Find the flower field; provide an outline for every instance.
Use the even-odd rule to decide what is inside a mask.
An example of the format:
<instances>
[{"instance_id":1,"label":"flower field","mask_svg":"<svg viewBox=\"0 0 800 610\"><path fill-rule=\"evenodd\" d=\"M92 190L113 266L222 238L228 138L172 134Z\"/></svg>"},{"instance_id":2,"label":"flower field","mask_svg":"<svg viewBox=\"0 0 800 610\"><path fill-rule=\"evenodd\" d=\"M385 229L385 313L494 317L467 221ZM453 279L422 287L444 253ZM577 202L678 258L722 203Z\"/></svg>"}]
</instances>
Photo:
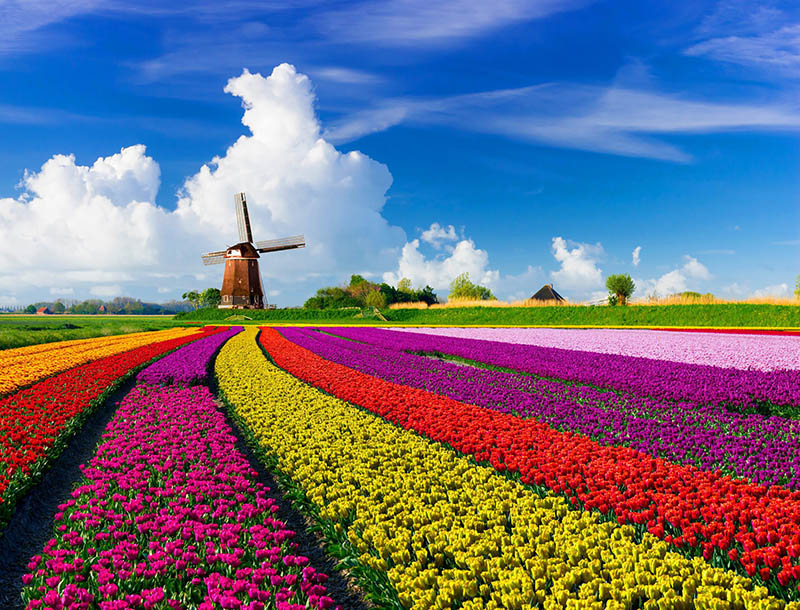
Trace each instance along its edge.
<instances>
[{"instance_id":1,"label":"flower field","mask_svg":"<svg viewBox=\"0 0 800 610\"><path fill-rule=\"evenodd\" d=\"M315 561L298 551L294 532L273 515L285 501L305 513L329 551L355 577L357 586L380 608L794 609L800 610L800 419L800 369L794 337L631 330L295 328L222 327L168 336L150 332L151 342L95 357L84 341L23 352L38 362L74 356L76 362L0 399L7 435L0 447L0 460L7 464L6 493L20 497L66 431L79 433L81 413L104 398L115 381L154 360L137 374L135 387L120 402L94 453L51 521L52 538L33 554L22 579L21 608L233 608L290 610L338 605ZM273 498L236 445L236 433L254 445L257 458L276 475L287 498ZM96 341L96 350L114 348Z\"/></svg>"}]
</instances>

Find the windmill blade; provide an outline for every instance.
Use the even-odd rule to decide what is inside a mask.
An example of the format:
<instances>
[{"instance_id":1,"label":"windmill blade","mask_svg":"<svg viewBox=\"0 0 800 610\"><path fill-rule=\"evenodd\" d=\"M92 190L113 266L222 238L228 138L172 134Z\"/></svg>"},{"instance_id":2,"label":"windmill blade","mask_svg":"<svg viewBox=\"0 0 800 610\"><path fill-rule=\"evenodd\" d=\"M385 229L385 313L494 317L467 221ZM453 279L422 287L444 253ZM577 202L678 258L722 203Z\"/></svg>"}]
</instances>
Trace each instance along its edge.
<instances>
[{"instance_id":1,"label":"windmill blade","mask_svg":"<svg viewBox=\"0 0 800 610\"><path fill-rule=\"evenodd\" d=\"M240 242L253 243L252 234L247 206L245 193L238 193L234 196L235 202L236 216Z\"/></svg>"},{"instance_id":2,"label":"windmill blade","mask_svg":"<svg viewBox=\"0 0 800 610\"><path fill-rule=\"evenodd\" d=\"M202 258L204 265L208 265L221 264L225 262L225 257L226 251L216 251L218 252L213 252L202 255Z\"/></svg>"},{"instance_id":3,"label":"windmill blade","mask_svg":"<svg viewBox=\"0 0 800 610\"><path fill-rule=\"evenodd\" d=\"M304 235L297 235L290 237L261 241L254 243L259 253L263 253L306 247Z\"/></svg>"}]
</instances>

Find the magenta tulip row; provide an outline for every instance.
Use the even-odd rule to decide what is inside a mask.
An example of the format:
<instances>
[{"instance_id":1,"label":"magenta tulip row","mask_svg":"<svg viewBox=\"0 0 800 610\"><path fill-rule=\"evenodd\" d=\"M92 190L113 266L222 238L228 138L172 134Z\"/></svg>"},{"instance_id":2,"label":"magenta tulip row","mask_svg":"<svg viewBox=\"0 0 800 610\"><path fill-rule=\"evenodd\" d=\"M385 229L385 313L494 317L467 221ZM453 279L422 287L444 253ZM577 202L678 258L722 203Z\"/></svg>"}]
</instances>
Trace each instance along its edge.
<instances>
[{"instance_id":1,"label":"magenta tulip row","mask_svg":"<svg viewBox=\"0 0 800 610\"><path fill-rule=\"evenodd\" d=\"M173 384L190 385L208 382L208 365L213 355L228 339L242 331L243 327L239 326L227 329L195 342L166 356L140 372L137 378L138 382L154 385L163 384Z\"/></svg>"}]
</instances>

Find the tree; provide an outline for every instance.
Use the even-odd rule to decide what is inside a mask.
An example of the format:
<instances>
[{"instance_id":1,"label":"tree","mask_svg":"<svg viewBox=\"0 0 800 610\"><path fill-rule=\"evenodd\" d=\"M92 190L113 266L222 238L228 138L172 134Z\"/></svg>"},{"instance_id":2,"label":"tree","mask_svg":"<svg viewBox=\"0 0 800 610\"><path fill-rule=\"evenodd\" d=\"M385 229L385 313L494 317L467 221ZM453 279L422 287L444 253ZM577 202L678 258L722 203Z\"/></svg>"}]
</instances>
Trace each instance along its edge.
<instances>
[{"instance_id":1,"label":"tree","mask_svg":"<svg viewBox=\"0 0 800 610\"><path fill-rule=\"evenodd\" d=\"M53 313L58 314L62 314L65 312L66 308L64 304L59 300L54 305L53 309Z\"/></svg>"},{"instance_id":2,"label":"tree","mask_svg":"<svg viewBox=\"0 0 800 610\"><path fill-rule=\"evenodd\" d=\"M609 291L609 304L613 304L626 305L628 298L635 292L635 285L629 274L619 274L609 276L606 281L606 287ZM613 303L611 296L615 298Z\"/></svg>"},{"instance_id":3,"label":"tree","mask_svg":"<svg viewBox=\"0 0 800 610\"><path fill-rule=\"evenodd\" d=\"M398 283L396 287L397 291L405 293L410 293L409 294L413 292L411 280L404 277Z\"/></svg>"},{"instance_id":4,"label":"tree","mask_svg":"<svg viewBox=\"0 0 800 610\"><path fill-rule=\"evenodd\" d=\"M199 309L201 301L200 300L200 294L195 290L183 293L182 298L189 301L192 305L194 309Z\"/></svg>"},{"instance_id":5,"label":"tree","mask_svg":"<svg viewBox=\"0 0 800 610\"><path fill-rule=\"evenodd\" d=\"M464 272L456 277L450 284L450 292L448 296L448 300L497 300L488 288L475 284L470 281L468 272Z\"/></svg>"},{"instance_id":6,"label":"tree","mask_svg":"<svg viewBox=\"0 0 800 610\"><path fill-rule=\"evenodd\" d=\"M800 299L800 274L798 274L796 281L795 287L794 294L797 299Z\"/></svg>"},{"instance_id":7,"label":"tree","mask_svg":"<svg viewBox=\"0 0 800 610\"><path fill-rule=\"evenodd\" d=\"M202 307L217 307L221 302L221 291L216 288L208 288L201 292L199 296L200 302Z\"/></svg>"},{"instance_id":8,"label":"tree","mask_svg":"<svg viewBox=\"0 0 800 610\"><path fill-rule=\"evenodd\" d=\"M365 299L365 305L376 308L381 309L386 307L386 298L379 290L375 290L368 293Z\"/></svg>"},{"instance_id":9,"label":"tree","mask_svg":"<svg viewBox=\"0 0 800 610\"><path fill-rule=\"evenodd\" d=\"M26 313L31 314L35 314L37 310L36 306L32 304L30 304L25 308Z\"/></svg>"}]
</instances>

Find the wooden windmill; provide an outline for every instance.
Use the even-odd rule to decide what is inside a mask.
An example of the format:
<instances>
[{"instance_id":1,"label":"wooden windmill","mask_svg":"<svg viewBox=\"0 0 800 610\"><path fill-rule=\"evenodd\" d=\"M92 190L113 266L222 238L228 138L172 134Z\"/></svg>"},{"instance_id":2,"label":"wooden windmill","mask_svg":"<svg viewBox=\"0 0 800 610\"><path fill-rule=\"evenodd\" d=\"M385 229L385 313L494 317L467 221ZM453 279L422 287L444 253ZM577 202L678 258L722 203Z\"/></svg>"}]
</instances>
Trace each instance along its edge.
<instances>
[{"instance_id":1,"label":"wooden windmill","mask_svg":"<svg viewBox=\"0 0 800 610\"><path fill-rule=\"evenodd\" d=\"M259 253L266 253L305 247L304 235L300 235L278 239L253 242L251 229L245 194L237 193L234 198L239 237L239 243L229 247L225 250L207 253L202 256L204 265L225 264L220 308L235 308L264 309L264 299L258 264Z\"/></svg>"}]
</instances>

